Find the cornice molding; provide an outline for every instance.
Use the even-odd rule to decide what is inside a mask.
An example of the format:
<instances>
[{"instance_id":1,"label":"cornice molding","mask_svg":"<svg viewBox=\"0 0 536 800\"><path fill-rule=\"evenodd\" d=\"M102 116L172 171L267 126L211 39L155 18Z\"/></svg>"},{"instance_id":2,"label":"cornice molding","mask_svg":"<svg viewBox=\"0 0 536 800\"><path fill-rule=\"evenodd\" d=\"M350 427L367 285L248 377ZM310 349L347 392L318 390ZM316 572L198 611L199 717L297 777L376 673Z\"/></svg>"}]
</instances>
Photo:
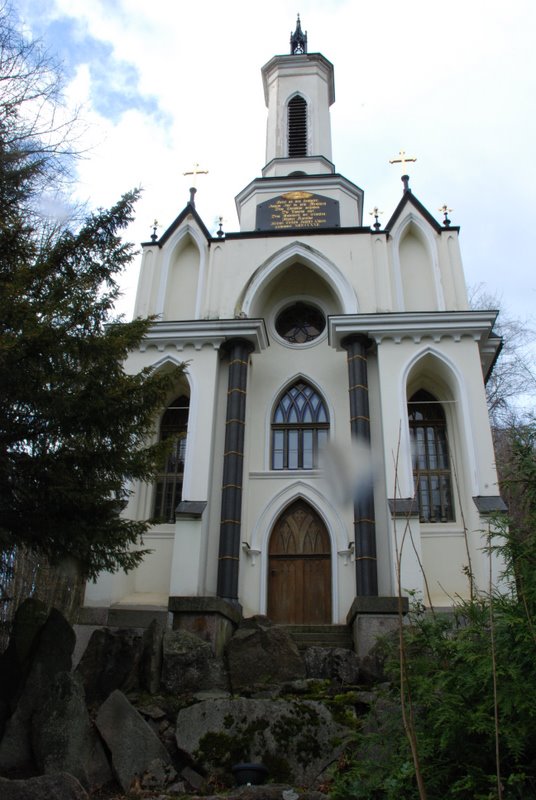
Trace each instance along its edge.
<instances>
[{"instance_id":1,"label":"cornice molding","mask_svg":"<svg viewBox=\"0 0 536 800\"><path fill-rule=\"evenodd\" d=\"M467 336L480 343L486 343L490 336L498 311L486 311L415 312L346 315L329 316L328 321L328 333L330 345L342 351L341 342L345 337L355 333L365 335L379 345L387 339L397 344L409 339L418 344L424 339L432 339L435 343L447 338L458 341Z\"/></svg>"},{"instance_id":2,"label":"cornice molding","mask_svg":"<svg viewBox=\"0 0 536 800\"><path fill-rule=\"evenodd\" d=\"M139 347L140 352L153 348L163 353L166 349L173 349L180 352L187 346L193 347L197 351L206 346L218 350L226 342L236 337L250 341L257 354L270 346L264 321L263 319L246 319L215 320L169 321L156 322L145 336Z\"/></svg>"}]
</instances>

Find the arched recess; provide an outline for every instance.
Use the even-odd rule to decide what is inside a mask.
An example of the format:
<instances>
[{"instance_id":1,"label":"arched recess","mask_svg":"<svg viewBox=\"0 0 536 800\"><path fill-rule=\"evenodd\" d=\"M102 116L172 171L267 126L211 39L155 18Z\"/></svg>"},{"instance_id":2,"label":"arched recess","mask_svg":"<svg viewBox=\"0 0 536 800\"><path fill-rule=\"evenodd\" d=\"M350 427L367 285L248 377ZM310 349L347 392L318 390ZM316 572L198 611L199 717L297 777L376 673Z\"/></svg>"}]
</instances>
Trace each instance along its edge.
<instances>
[{"instance_id":1,"label":"arched recess","mask_svg":"<svg viewBox=\"0 0 536 800\"><path fill-rule=\"evenodd\" d=\"M177 230L166 244L157 303L157 312L164 320L199 319L206 278L207 246L206 239L195 225L186 223Z\"/></svg>"},{"instance_id":2,"label":"arched recess","mask_svg":"<svg viewBox=\"0 0 536 800\"><path fill-rule=\"evenodd\" d=\"M261 579L259 587L259 607L262 614L267 613L269 542L273 528L281 514L297 500L304 500L313 508L325 525L330 538L331 558L332 621L339 618L337 552L347 547L348 532L344 521L330 499L315 487L303 480L297 480L286 486L274 494L261 511L251 530L251 548L260 551L261 569Z\"/></svg>"},{"instance_id":3,"label":"arched recess","mask_svg":"<svg viewBox=\"0 0 536 800\"><path fill-rule=\"evenodd\" d=\"M181 402L182 407L187 407L187 414L182 414L181 429L176 431L177 446L171 455L180 461L180 473L181 495L187 496L190 482L193 462L192 433L197 423L197 401L196 382L190 373L184 372L169 390L160 414L155 426L155 439L162 438L163 433L168 434L169 430L164 432L162 428L166 426L166 416L179 399L184 399L187 403ZM157 483L149 488L149 492L145 500L145 517L154 517L168 523L173 521L172 517L164 519L157 512L159 488ZM154 371L169 371L183 363L175 356L167 355L151 366ZM177 503L181 500L179 496Z\"/></svg>"},{"instance_id":4,"label":"arched recess","mask_svg":"<svg viewBox=\"0 0 536 800\"><path fill-rule=\"evenodd\" d=\"M404 311L445 310L444 294L441 282L436 244L428 227L423 224L420 218L411 213L405 219L393 236L393 246L395 269L395 279L399 308Z\"/></svg>"},{"instance_id":5,"label":"arched recess","mask_svg":"<svg viewBox=\"0 0 536 800\"><path fill-rule=\"evenodd\" d=\"M400 398L400 418L407 421L402 427L402 443L401 452L406 453L405 464L401 464L399 477L407 496L413 495L413 469L408 419L408 401L419 391L428 392L439 402L445 415L452 473L454 501L458 505L458 496L466 485L468 495L477 494L476 469L476 455L471 417L463 379L458 369L447 356L428 346L410 360L403 371Z\"/></svg>"},{"instance_id":6,"label":"arched recess","mask_svg":"<svg viewBox=\"0 0 536 800\"><path fill-rule=\"evenodd\" d=\"M296 624L330 624L332 619L332 591L331 546L329 533L323 520L314 508L303 498L295 500L282 511L275 523L270 534L269 551L267 601L267 613L273 623Z\"/></svg>"},{"instance_id":7,"label":"arched recess","mask_svg":"<svg viewBox=\"0 0 536 800\"><path fill-rule=\"evenodd\" d=\"M358 303L353 287L337 266L316 249L298 242L293 242L273 255L257 268L246 284L236 304L235 314L243 313L252 318L264 316L267 308L277 300L272 291L276 285L277 279L285 275L285 282L295 274L298 269L307 270L316 277L317 285L313 287L313 291L305 291L309 295L321 292L328 300L328 313L350 314L358 312ZM297 284L303 285L303 281L297 280Z\"/></svg>"}]
</instances>

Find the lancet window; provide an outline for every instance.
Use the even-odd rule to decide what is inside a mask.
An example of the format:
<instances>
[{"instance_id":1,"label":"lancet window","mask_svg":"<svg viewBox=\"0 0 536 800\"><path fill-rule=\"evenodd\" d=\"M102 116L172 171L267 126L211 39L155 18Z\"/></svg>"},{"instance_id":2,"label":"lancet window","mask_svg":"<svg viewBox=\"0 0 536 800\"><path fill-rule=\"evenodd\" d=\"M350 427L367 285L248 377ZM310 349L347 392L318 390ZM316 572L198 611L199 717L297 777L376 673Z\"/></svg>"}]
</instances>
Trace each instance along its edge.
<instances>
[{"instance_id":1,"label":"lancet window","mask_svg":"<svg viewBox=\"0 0 536 800\"><path fill-rule=\"evenodd\" d=\"M272 469L277 470L287 470L310 469L317 467L320 450L327 440L329 429L329 417L324 401L315 389L303 380L299 380L282 395L275 409L272 424Z\"/></svg>"},{"instance_id":2,"label":"lancet window","mask_svg":"<svg viewBox=\"0 0 536 800\"><path fill-rule=\"evenodd\" d=\"M415 488L421 522L428 523L447 522L454 519L454 510L452 496L452 481L445 413L441 404L435 397L425 390L419 390L408 401L408 413L412 452L413 469Z\"/></svg>"},{"instance_id":3,"label":"lancet window","mask_svg":"<svg viewBox=\"0 0 536 800\"><path fill-rule=\"evenodd\" d=\"M183 395L175 399L168 407L164 413L161 421L159 435L160 442L171 440L171 445L162 470L157 479L155 489L154 518L162 522L171 523L175 521L175 510L182 497L182 488L184 473L187 428L189 409L189 398Z\"/></svg>"},{"instance_id":4,"label":"lancet window","mask_svg":"<svg viewBox=\"0 0 536 800\"><path fill-rule=\"evenodd\" d=\"M288 158L297 158L307 156L307 103L303 97L296 95L288 102Z\"/></svg>"}]
</instances>

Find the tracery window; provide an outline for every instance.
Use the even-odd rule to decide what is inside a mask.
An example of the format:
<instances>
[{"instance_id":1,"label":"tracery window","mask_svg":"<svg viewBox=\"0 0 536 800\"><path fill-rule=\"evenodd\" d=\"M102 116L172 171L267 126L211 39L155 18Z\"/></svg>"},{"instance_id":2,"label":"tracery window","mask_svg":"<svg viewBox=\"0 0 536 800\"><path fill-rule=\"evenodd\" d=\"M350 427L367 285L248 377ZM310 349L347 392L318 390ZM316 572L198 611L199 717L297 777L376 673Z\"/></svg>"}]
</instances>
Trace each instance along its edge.
<instances>
[{"instance_id":1,"label":"tracery window","mask_svg":"<svg viewBox=\"0 0 536 800\"><path fill-rule=\"evenodd\" d=\"M301 302L297 302L289 306L279 313L275 322L275 327L278 334L287 341L292 344L303 344L312 341L320 336L325 329L326 321L324 315L321 310L309 304Z\"/></svg>"},{"instance_id":2,"label":"tracery window","mask_svg":"<svg viewBox=\"0 0 536 800\"><path fill-rule=\"evenodd\" d=\"M419 390L408 401L408 413L412 452L414 481L421 522L446 522L454 519L454 511L452 499L452 483L445 414L442 405L435 397L425 390Z\"/></svg>"},{"instance_id":3,"label":"tracery window","mask_svg":"<svg viewBox=\"0 0 536 800\"><path fill-rule=\"evenodd\" d=\"M288 102L288 158L297 158L307 156L307 103L303 97L296 95Z\"/></svg>"},{"instance_id":4,"label":"tracery window","mask_svg":"<svg viewBox=\"0 0 536 800\"><path fill-rule=\"evenodd\" d=\"M162 471L157 478L155 490L154 518L167 523L175 522L175 510L182 497L182 488L184 472L186 441L189 407L189 398L183 395L175 399L168 407L163 415L160 426L159 437L160 441L172 440L171 448L166 458Z\"/></svg>"},{"instance_id":5,"label":"tracery window","mask_svg":"<svg viewBox=\"0 0 536 800\"><path fill-rule=\"evenodd\" d=\"M281 397L274 412L272 424L272 469L279 470L313 469L318 466L318 458L320 450L327 440L329 428L329 419L325 403L317 392L305 381L300 380L288 389Z\"/></svg>"}]
</instances>

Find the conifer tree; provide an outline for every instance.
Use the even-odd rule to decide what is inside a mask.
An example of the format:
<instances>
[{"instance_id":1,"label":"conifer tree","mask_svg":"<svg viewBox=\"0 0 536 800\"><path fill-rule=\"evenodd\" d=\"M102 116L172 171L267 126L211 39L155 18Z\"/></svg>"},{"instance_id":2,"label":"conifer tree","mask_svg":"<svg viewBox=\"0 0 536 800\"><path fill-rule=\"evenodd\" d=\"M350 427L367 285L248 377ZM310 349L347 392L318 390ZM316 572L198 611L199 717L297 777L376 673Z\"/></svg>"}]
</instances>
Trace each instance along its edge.
<instances>
[{"instance_id":1,"label":"conifer tree","mask_svg":"<svg viewBox=\"0 0 536 800\"><path fill-rule=\"evenodd\" d=\"M0 551L24 545L57 561L69 555L76 559L84 576L94 576L101 570L131 569L141 560L141 550L133 550L149 523L120 516L127 502L129 481L151 481L162 455L160 446L148 443L158 409L162 407L167 389L176 374L159 375L147 370L127 375L123 365L128 352L137 346L150 327L152 320L119 321L112 312L118 295L117 277L133 258L132 245L123 243L120 234L131 220L138 192L127 193L113 208L89 215L81 224L52 224L39 210L40 195L46 185L58 186L72 155L67 128L55 122L54 109L60 95L60 80L55 66L37 45L25 41L14 26L5 5L0 11L0 301L0 379L2 410L0 417Z\"/></svg>"}]
</instances>

